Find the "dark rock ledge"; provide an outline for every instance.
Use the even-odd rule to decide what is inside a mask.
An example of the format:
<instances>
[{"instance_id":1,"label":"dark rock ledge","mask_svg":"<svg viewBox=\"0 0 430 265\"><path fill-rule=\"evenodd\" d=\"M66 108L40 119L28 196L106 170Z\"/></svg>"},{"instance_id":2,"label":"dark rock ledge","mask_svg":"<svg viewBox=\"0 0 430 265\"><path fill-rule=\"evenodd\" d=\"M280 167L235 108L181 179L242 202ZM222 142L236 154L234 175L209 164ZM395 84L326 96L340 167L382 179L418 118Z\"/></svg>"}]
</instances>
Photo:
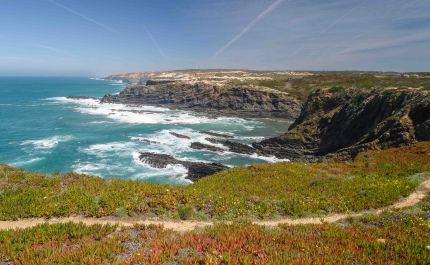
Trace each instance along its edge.
<instances>
[{"instance_id":1,"label":"dark rock ledge","mask_svg":"<svg viewBox=\"0 0 430 265\"><path fill-rule=\"evenodd\" d=\"M179 160L169 155L146 152L144 153L140 153L139 159L144 162L156 168L164 168L168 166L166 165L173 164L178 164L182 165L188 169L188 174L186 178L194 182L198 180L203 177L211 175L223 170L228 169L228 167L220 164L214 163L192 162Z\"/></svg>"},{"instance_id":2,"label":"dark rock ledge","mask_svg":"<svg viewBox=\"0 0 430 265\"><path fill-rule=\"evenodd\" d=\"M227 134L217 133L209 131L199 131L199 133L204 134L210 135L215 137L230 138L235 138L232 136Z\"/></svg>"},{"instance_id":3,"label":"dark rock ledge","mask_svg":"<svg viewBox=\"0 0 430 265\"><path fill-rule=\"evenodd\" d=\"M177 133L173 132L169 132L170 134L178 138L185 139L191 139L191 137Z\"/></svg>"},{"instance_id":4,"label":"dark rock ledge","mask_svg":"<svg viewBox=\"0 0 430 265\"><path fill-rule=\"evenodd\" d=\"M192 142L190 146L190 148L198 150L202 150L204 149L215 152L224 152L225 150L221 148L214 146L205 144L198 142Z\"/></svg>"},{"instance_id":5,"label":"dark rock ledge","mask_svg":"<svg viewBox=\"0 0 430 265\"><path fill-rule=\"evenodd\" d=\"M229 141L230 140L219 140L212 138L206 138L205 140L215 144L221 144L229 148L229 151L236 153L244 154L248 154L248 155L256 153L256 154L260 155L261 153L261 151L252 147L241 143Z\"/></svg>"}]
</instances>

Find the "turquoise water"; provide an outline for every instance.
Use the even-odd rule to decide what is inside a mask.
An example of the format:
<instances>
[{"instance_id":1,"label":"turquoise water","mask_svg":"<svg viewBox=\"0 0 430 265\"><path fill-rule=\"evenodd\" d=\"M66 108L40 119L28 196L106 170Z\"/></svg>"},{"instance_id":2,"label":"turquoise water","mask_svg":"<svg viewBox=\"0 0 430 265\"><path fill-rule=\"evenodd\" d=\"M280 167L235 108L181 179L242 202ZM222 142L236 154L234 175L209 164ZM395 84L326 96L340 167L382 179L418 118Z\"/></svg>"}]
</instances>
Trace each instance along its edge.
<instances>
[{"instance_id":1,"label":"turquoise water","mask_svg":"<svg viewBox=\"0 0 430 265\"><path fill-rule=\"evenodd\" d=\"M73 171L108 178L135 179L145 181L183 185L191 182L184 178L187 172L185 168L179 165L171 165L164 169L156 169L138 160L139 152L155 152L169 154L179 159L193 161L203 161L220 163L230 166L240 166L253 163L263 163L279 161L273 157L260 157L256 155L243 155L227 152L198 151L189 148L190 143L196 141L209 144L204 138L212 137L198 132L202 130L231 134L236 142L249 143L271 136L276 136L286 131L291 122L271 119L247 119L222 117L215 119L211 119L199 113L171 110L153 107L129 107L122 105L100 104L95 100L68 100L65 96L74 95L101 97L106 94L113 94L122 91L126 85L121 83L88 78L0 77L0 162L28 170L48 173ZM189 136L191 140L177 138L169 133L174 132ZM153 145L139 140L146 139L159 143Z\"/></svg>"}]
</instances>

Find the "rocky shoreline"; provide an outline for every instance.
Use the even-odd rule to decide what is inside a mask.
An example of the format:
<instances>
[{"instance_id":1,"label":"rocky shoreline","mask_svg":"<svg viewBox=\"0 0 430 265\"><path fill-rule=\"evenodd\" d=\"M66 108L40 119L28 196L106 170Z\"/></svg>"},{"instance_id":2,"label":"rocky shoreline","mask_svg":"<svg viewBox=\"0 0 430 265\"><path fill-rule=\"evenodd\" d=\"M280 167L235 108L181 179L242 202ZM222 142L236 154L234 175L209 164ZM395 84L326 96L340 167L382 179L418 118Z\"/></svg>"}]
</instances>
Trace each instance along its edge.
<instances>
[{"instance_id":1,"label":"rocky shoreline","mask_svg":"<svg viewBox=\"0 0 430 265\"><path fill-rule=\"evenodd\" d=\"M264 155L274 155L279 158L287 158L293 161L309 161L313 162L319 159L329 158L343 160L352 159L360 152L368 150L383 149L408 145L421 141L430 141L430 91L415 89L363 89L355 88L333 93L328 90L319 90L309 96L299 117L290 127L288 132L281 136L267 139L252 145Z\"/></svg>"},{"instance_id":2,"label":"rocky shoreline","mask_svg":"<svg viewBox=\"0 0 430 265\"><path fill-rule=\"evenodd\" d=\"M104 104L113 103L132 105L150 105L172 109L202 112L212 115L219 116L228 116L248 118L281 118L295 120L299 115L302 107L302 103L286 93L271 89L263 88L224 86L219 87L205 84L194 84L167 82L153 82L156 84L147 86L139 85L129 86L117 95L105 95L100 102ZM149 80L147 83L152 84Z\"/></svg>"},{"instance_id":3,"label":"rocky shoreline","mask_svg":"<svg viewBox=\"0 0 430 265\"><path fill-rule=\"evenodd\" d=\"M220 87L204 84L187 84L170 81L154 82L147 86L129 86L117 95L106 95L99 101L103 104L116 103L131 105L152 105L174 109L189 110L223 116L254 118L270 117L296 120L284 135L255 142L250 146L237 142L218 138L234 138L229 135L204 131L199 132L216 138L206 138L207 141L219 146L210 145L198 142L192 142L190 148L198 150L207 150L215 152L227 151L244 154L256 154L262 156L272 156L293 161L313 162L326 158L343 160L352 159L359 152L371 149L382 149L412 144L418 141L430 141L430 91L418 89L400 89L378 88L371 89L349 88L340 91L320 88L310 95L304 104L284 93L275 90L244 87ZM204 176L212 174L228 167L219 164L197 163L182 161L168 155L143 153L139 158L156 167L165 167L166 163L184 165L189 171L189 179L194 181ZM177 138L192 139L188 136L169 132ZM67 97L74 99L84 99L87 97Z\"/></svg>"}]
</instances>

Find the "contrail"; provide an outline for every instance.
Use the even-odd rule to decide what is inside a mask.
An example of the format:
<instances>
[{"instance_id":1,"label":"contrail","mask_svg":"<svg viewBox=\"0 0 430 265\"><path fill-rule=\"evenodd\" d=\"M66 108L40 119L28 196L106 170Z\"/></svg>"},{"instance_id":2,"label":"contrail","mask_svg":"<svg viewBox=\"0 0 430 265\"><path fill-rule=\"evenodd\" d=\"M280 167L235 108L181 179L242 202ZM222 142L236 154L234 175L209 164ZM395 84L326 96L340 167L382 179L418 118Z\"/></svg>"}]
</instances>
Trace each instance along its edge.
<instances>
[{"instance_id":1,"label":"contrail","mask_svg":"<svg viewBox=\"0 0 430 265\"><path fill-rule=\"evenodd\" d=\"M168 61L167 57L155 41L154 39L148 30L145 25L143 25L148 34L154 43L162 54L163 56L166 60L167 61Z\"/></svg>"},{"instance_id":2,"label":"contrail","mask_svg":"<svg viewBox=\"0 0 430 265\"><path fill-rule=\"evenodd\" d=\"M110 31L117 33L119 33L119 32L103 24L92 19L77 12L71 9L56 2L52 0L46 0L72 13L90 21Z\"/></svg>"},{"instance_id":3,"label":"contrail","mask_svg":"<svg viewBox=\"0 0 430 265\"><path fill-rule=\"evenodd\" d=\"M346 16L352 12L360 6L364 4L364 3L368 1L369 0L366 0L364 1L343 15L333 23L318 34L318 35L312 38L316 38L318 37L326 31L332 27L336 24ZM303 46L300 48L295 52L291 55L291 57L293 56L299 51L303 48ZM309 59L315 52L308 56ZM341 44L336 44L335 47L339 45ZM327 53L327 52L323 55L325 56ZM333 46L332 48L334 48ZM343 45L343 42L342 43Z\"/></svg>"},{"instance_id":4,"label":"contrail","mask_svg":"<svg viewBox=\"0 0 430 265\"><path fill-rule=\"evenodd\" d=\"M317 52L315 51L309 55L308 58L309 58Z\"/></svg>"},{"instance_id":5,"label":"contrail","mask_svg":"<svg viewBox=\"0 0 430 265\"><path fill-rule=\"evenodd\" d=\"M302 47L301 47L293 53L290 57L292 57L293 56L301 50L304 48Z\"/></svg>"},{"instance_id":6,"label":"contrail","mask_svg":"<svg viewBox=\"0 0 430 265\"><path fill-rule=\"evenodd\" d=\"M339 21L352 12L360 6L364 4L364 3L368 1L369 0L366 0L364 1L360 4L355 7L346 13L333 23L325 29L319 33L317 37L324 33L326 31L339 22Z\"/></svg>"},{"instance_id":7,"label":"contrail","mask_svg":"<svg viewBox=\"0 0 430 265\"><path fill-rule=\"evenodd\" d=\"M62 50L47 46L36 44L32 44L32 45L37 47L46 49L62 53L74 56L74 55L68 52L62 51Z\"/></svg>"},{"instance_id":8,"label":"contrail","mask_svg":"<svg viewBox=\"0 0 430 265\"><path fill-rule=\"evenodd\" d=\"M227 48L233 43L236 41L243 35L248 31L258 22L262 19L268 14L272 11L283 2L286 0L278 0L268 8L258 16L246 27L236 36L228 43L217 52L212 58L213 59L214 59L222 52Z\"/></svg>"}]
</instances>

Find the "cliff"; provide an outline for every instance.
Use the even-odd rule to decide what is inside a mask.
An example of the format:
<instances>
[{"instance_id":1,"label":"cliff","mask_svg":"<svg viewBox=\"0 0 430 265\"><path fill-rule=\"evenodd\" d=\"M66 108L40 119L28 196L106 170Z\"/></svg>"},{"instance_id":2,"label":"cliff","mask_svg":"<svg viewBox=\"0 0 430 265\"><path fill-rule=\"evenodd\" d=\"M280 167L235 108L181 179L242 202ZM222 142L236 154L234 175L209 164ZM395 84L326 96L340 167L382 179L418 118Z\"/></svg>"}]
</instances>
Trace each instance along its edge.
<instances>
[{"instance_id":1,"label":"cliff","mask_svg":"<svg viewBox=\"0 0 430 265\"><path fill-rule=\"evenodd\" d=\"M288 94L273 89L235 86L217 86L205 84L190 84L176 82L178 83L157 83L156 85L140 86L142 85L129 86L123 91L117 95L105 95L100 103L118 103L132 105L153 105L176 109L189 110L203 112L216 115L246 117L274 117L290 119L294 119L299 116L302 104Z\"/></svg>"},{"instance_id":2,"label":"cliff","mask_svg":"<svg viewBox=\"0 0 430 265\"><path fill-rule=\"evenodd\" d=\"M430 141L430 92L422 89L360 89L356 88L336 92L326 89L321 89L311 94L305 103L299 116L289 129L287 133L278 137L268 139L252 145L263 154L296 160L315 161L319 158L325 156L346 159L353 157L359 152L371 149L381 149L400 146L414 143L418 141Z\"/></svg>"}]
</instances>

